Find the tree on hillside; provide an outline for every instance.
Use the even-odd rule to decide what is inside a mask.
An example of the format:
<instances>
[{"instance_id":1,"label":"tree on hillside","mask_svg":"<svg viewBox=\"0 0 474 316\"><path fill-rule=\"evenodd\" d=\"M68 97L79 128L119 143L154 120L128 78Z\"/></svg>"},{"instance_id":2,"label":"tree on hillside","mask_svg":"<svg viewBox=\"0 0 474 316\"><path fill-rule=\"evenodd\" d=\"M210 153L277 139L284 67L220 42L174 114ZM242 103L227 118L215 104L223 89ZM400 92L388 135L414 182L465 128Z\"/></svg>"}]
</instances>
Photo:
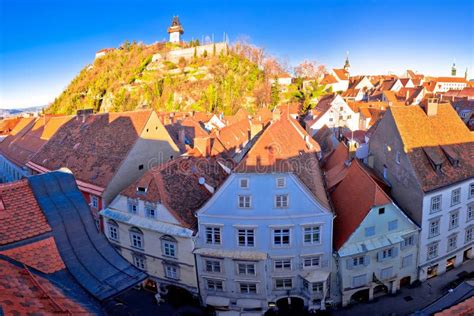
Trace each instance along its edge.
<instances>
[{"instance_id":1,"label":"tree on hillside","mask_svg":"<svg viewBox=\"0 0 474 316\"><path fill-rule=\"evenodd\" d=\"M325 66L323 65L316 63L318 62L305 60L297 66L295 68L295 73L298 78L319 80L326 72Z\"/></svg>"},{"instance_id":2,"label":"tree on hillside","mask_svg":"<svg viewBox=\"0 0 474 316\"><path fill-rule=\"evenodd\" d=\"M280 100L280 89L279 85L278 80L276 77L271 87L271 108L272 110L279 104Z\"/></svg>"}]
</instances>

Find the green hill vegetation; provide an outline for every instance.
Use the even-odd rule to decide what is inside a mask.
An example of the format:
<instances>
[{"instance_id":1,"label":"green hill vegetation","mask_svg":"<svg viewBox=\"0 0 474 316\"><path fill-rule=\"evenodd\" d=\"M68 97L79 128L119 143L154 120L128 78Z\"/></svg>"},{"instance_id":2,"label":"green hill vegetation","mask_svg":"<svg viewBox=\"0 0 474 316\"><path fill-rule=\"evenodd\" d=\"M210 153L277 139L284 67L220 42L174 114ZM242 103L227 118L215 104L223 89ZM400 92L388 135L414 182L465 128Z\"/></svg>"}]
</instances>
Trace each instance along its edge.
<instances>
[{"instance_id":1,"label":"green hill vegetation","mask_svg":"<svg viewBox=\"0 0 474 316\"><path fill-rule=\"evenodd\" d=\"M158 111L203 111L228 114L233 114L242 106L252 112L261 107L272 108L282 101L292 99L305 104L304 95L299 87L301 83L289 88L287 95L283 95L278 84L271 84L269 79L276 76L284 71L280 64L273 58L265 56L262 49L246 44L237 44L217 54L215 48L198 56L195 51L193 58L182 58L174 62L167 60L166 55L169 51L181 48L169 43L159 43L151 45L125 42L121 47L109 52L104 56L95 59L91 65L87 65L52 104L44 112L54 114L73 114L80 109L92 108L96 112L114 112L148 108L152 108ZM181 46L192 47L200 43L193 42ZM159 54L159 58L153 58L154 54Z\"/></svg>"}]
</instances>

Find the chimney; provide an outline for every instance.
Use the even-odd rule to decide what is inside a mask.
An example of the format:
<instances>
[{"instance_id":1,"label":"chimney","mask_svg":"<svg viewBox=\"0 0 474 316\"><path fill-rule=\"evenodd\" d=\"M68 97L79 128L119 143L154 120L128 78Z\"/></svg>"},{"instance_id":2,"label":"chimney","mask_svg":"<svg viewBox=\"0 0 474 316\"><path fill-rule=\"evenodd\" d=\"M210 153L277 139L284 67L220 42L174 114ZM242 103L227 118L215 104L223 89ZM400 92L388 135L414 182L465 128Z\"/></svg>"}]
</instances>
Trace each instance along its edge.
<instances>
[{"instance_id":1,"label":"chimney","mask_svg":"<svg viewBox=\"0 0 474 316\"><path fill-rule=\"evenodd\" d=\"M436 98L429 98L426 107L426 112L428 116L436 116L438 111L438 99Z\"/></svg>"},{"instance_id":2,"label":"chimney","mask_svg":"<svg viewBox=\"0 0 474 316\"><path fill-rule=\"evenodd\" d=\"M356 155L357 143L352 139L348 141L348 156L349 160L352 160Z\"/></svg>"},{"instance_id":3,"label":"chimney","mask_svg":"<svg viewBox=\"0 0 474 316\"><path fill-rule=\"evenodd\" d=\"M408 101L409 97L409 90L407 90L406 93L406 101Z\"/></svg>"},{"instance_id":4,"label":"chimney","mask_svg":"<svg viewBox=\"0 0 474 316\"><path fill-rule=\"evenodd\" d=\"M179 129L178 134L178 141L182 144L186 143L185 142L185 132L184 128L180 128L182 129Z\"/></svg>"},{"instance_id":5,"label":"chimney","mask_svg":"<svg viewBox=\"0 0 474 316\"><path fill-rule=\"evenodd\" d=\"M273 121L277 121L280 120L281 116L281 111L277 108L273 110L273 115L272 119Z\"/></svg>"},{"instance_id":6,"label":"chimney","mask_svg":"<svg viewBox=\"0 0 474 316\"><path fill-rule=\"evenodd\" d=\"M93 114L93 109L84 109L80 110L77 110L76 115L77 116L76 119L81 118L82 118L82 123L84 123L87 117Z\"/></svg>"},{"instance_id":7,"label":"chimney","mask_svg":"<svg viewBox=\"0 0 474 316\"><path fill-rule=\"evenodd\" d=\"M209 157L211 154L211 138L208 136L204 137L198 137L194 139L194 148L198 149L205 157Z\"/></svg>"}]
</instances>

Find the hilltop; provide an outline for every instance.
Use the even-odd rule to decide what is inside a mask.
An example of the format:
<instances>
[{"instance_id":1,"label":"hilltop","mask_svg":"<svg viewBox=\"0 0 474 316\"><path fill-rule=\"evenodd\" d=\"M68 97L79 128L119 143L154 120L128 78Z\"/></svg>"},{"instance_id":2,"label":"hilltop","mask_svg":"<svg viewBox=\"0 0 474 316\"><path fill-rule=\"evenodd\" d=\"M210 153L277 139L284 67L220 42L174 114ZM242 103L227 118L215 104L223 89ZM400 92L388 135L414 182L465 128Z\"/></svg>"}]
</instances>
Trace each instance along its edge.
<instances>
[{"instance_id":1,"label":"hilltop","mask_svg":"<svg viewBox=\"0 0 474 316\"><path fill-rule=\"evenodd\" d=\"M263 61L263 51L253 46L238 44L231 47L224 43L201 45L197 42L157 43L150 45L126 42L118 48L99 51L93 63L85 67L53 103L44 112L54 114L74 114L78 109L93 108L95 112L114 112L150 108L160 111L201 111L230 114L234 113L242 106L252 111L259 107L267 107L272 103L271 88L268 78L276 71L273 64L270 69Z\"/></svg>"}]
</instances>

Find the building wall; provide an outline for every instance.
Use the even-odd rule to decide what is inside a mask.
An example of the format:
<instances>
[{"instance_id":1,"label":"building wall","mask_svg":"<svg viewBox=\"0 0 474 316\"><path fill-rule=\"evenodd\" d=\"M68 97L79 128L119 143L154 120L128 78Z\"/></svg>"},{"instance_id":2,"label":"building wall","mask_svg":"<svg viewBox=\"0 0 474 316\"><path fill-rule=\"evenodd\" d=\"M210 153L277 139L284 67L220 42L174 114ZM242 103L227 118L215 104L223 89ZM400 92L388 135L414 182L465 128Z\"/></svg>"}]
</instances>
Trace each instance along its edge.
<instances>
[{"instance_id":1,"label":"building wall","mask_svg":"<svg viewBox=\"0 0 474 316\"><path fill-rule=\"evenodd\" d=\"M472 248L474 244L474 238L469 241L466 238L467 230L474 227L474 216L468 217L469 206L474 209L474 196L469 196L470 185L474 185L474 179L468 179L468 180L426 194L423 200L423 215L419 257L420 267L420 279L423 280L428 277L428 267L438 265L437 274L443 274L446 270L446 260L454 257L454 266L460 266L466 259L464 253L467 249ZM439 218L440 227L438 235L430 237L429 233L430 222ZM431 199L435 196L441 196L441 210L435 213L431 212ZM451 194L454 189L461 189L461 195L459 204L452 205L451 200ZM435 243L438 244L437 256L428 260L428 246ZM456 247L448 249L448 239L455 235L457 236ZM451 214L458 213L458 225L450 225ZM467 257L472 258L472 254L470 251Z\"/></svg>"},{"instance_id":2,"label":"building wall","mask_svg":"<svg viewBox=\"0 0 474 316\"><path fill-rule=\"evenodd\" d=\"M450 90L460 90L464 89L467 85L467 83L463 82L437 82L434 90L435 94L437 92L446 92Z\"/></svg>"},{"instance_id":3,"label":"building wall","mask_svg":"<svg viewBox=\"0 0 474 316\"><path fill-rule=\"evenodd\" d=\"M27 169L24 169L9 160L4 156L0 154L0 181L3 183L7 182L11 182L19 180L31 174Z\"/></svg>"},{"instance_id":4,"label":"building wall","mask_svg":"<svg viewBox=\"0 0 474 316\"><path fill-rule=\"evenodd\" d=\"M224 261L224 270L219 273L209 273L205 271L204 261L205 257L197 254L197 262L201 295L204 302L209 295L228 297L234 304L237 299L250 297L261 300L261 307L266 308L268 303L289 295L303 298L306 305L310 297L303 289L303 280L300 275L308 273L312 269L331 272L332 234L332 213L320 206L300 181L292 174L232 174L209 202L198 212L199 232L196 243L198 249L211 249L215 251L214 258ZM256 264L257 274L250 279L258 285L257 295L243 295L235 288L242 279L236 272L235 264L237 260L230 259L228 254L237 255L244 253L248 255L257 253L265 255L265 259L259 259L252 261ZM313 245L304 245L303 240L303 229L307 225L321 225L321 238L320 243ZM273 245L272 229L290 228L290 246L278 247ZM254 229L255 235L255 247L239 247L237 231L240 228ZM221 231L222 241L220 245L212 245L206 244L205 235L206 227L219 227ZM278 258L291 258L291 271L274 272L274 259ZM289 290L275 290L275 280L279 277L287 277L293 279L293 288ZM219 279L224 282L224 292L209 291L206 287L206 282L208 278ZM274 201L274 195L279 194L289 194L289 207L281 209L275 208ZM320 256L320 267L304 269L302 264L304 256L316 256ZM252 195L252 206L248 209L238 208L238 195ZM281 189L276 189L276 181L277 177L283 177L287 180L285 187ZM242 178L248 179L249 189L241 189L239 183ZM326 284L325 290L329 290Z\"/></svg>"},{"instance_id":5,"label":"building wall","mask_svg":"<svg viewBox=\"0 0 474 316\"><path fill-rule=\"evenodd\" d=\"M174 50L171 51L166 54L165 59L173 62L177 62L181 58L190 59L194 57L195 50L197 56L202 56L206 50L208 56L212 56L214 51L214 45L216 50L216 55L227 52L227 43L223 42L218 42L220 43L202 45L194 47L187 48Z\"/></svg>"},{"instance_id":6,"label":"building wall","mask_svg":"<svg viewBox=\"0 0 474 316\"><path fill-rule=\"evenodd\" d=\"M131 183L135 181L142 176L145 172L151 168L156 167L170 159L170 157L177 157L179 154L179 150L154 111L152 112L148 121L141 132L140 136L122 163L120 167L102 195L103 199L104 207L106 207L118 193L124 189Z\"/></svg>"},{"instance_id":7,"label":"building wall","mask_svg":"<svg viewBox=\"0 0 474 316\"><path fill-rule=\"evenodd\" d=\"M106 214L104 217L104 232L111 243L115 245L116 249L130 262L134 264L134 256L145 257L145 271L159 284L180 286L196 294L198 290L194 256L192 252L194 248L193 236L193 231L180 226L179 223L162 204L155 204L156 210L156 218L148 218L145 213L145 202L141 200L137 200L138 204L138 213L133 215L128 212L128 200L126 196L119 195L110 205L109 209L121 212L125 215L123 218L135 218L131 221L114 219L119 228L119 237L118 241L111 238L110 231L110 219ZM177 251L175 257L170 257L165 255L162 242L162 236L172 236L177 242ZM143 249L133 248L129 231L133 227L139 228L143 233L144 241L144 245ZM178 279L168 278L165 273L165 264L173 265L178 267ZM157 231L150 223L155 223L164 229ZM159 223L166 223L160 226Z\"/></svg>"},{"instance_id":8,"label":"building wall","mask_svg":"<svg viewBox=\"0 0 474 316\"><path fill-rule=\"evenodd\" d=\"M352 295L362 290L368 289L370 298L373 296L374 289L381 283L373 282L373 275L385 285L390 293L395 293L400 287L400 281L405 278L409 278L409 283L414 282L417 278L417 267L419 228L397 207L393 204L388 204L383 206L373 208L349 239L339 250L339 265L340 287L342 294L342 304L345 306L350 302ZM390 248L395 249L396 255L386 259L378 259L379 252ZM362 286L354 286L354 277L365 275L367 282ZM390 237L390 241L398 241L391 244L388 243L382 247L375 247L379 241ZM412 245L404 246L400 240L412 236L414 237ZM364 257L364 264L353 266L353 258ZM364 229L374 227L374 236L366 237ZM384 277L382 270L391 268L392 272L389 276ZM389 224L393 221L397 221L397 228L389 230ZM370 251L364 251L361 246L362 242ZM383 207L383 215L378 211ZM408 265L403 266L404 258Z\"/></svg>"},{"instance_id":9,"label":"building wall","mask_svg":"<svg viewBox=\"0 0 474 316\"><path fill-rule=\"evenodd\" d=\"M341 97L337 96L335 100L332 103L331 108L312 125L310 126L308 131L311 135L315 135L317 131L326 125L330 128L341 127L346 127L354 131L359 129L359 113L355 113ZM339 119L342 114L343 119Z\"/></svg>"}]
</instances>

